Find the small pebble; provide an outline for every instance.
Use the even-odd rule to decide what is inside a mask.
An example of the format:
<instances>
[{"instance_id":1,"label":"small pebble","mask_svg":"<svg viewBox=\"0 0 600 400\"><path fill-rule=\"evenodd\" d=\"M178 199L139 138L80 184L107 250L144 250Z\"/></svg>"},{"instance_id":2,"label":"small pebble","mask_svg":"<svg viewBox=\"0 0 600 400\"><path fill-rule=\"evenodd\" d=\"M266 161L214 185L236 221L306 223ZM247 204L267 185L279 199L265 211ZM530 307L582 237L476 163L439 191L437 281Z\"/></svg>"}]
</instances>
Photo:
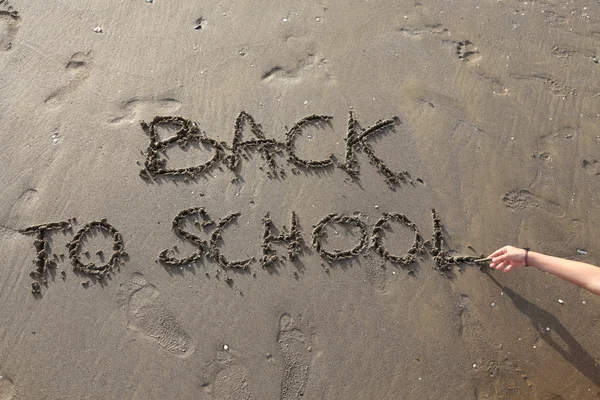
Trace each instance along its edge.
<instances>
[{"instance_id":1,"label":"small pebble","mask_svg":"<svg viewBox=\"0 0 600 400\"><path fill-rule=\"evenodd\" d=\"M228 351L229 350L229 346L226 344L223 345L223 350Z\"/></svg>"},{"instance_id":2,"label":"small pebble","mask_svg":"<svg viewBox=\"0 0 600 400\"><path fill-rule=\"evenodd\" d=\"M94 32L97 33L102 33L103 31L104 30L100 27L96 27L95 29L94 27Z\"/></svg>"},{"instance_id":3,"label":"small pebble","mask_svg":"<svg viewBox=\"0 0 600 400\"><path fill-rule=\"evenodd\" d=\"M491 307L494 308L496 307L496 303L491 303Z\"/></svg>"},{"instance_id":4,"label":"small pebble","mask_svg":"<svg viewBox=\"0 0 600 400\"><path fill-rule=\"evenodd\" d=\"M475 362L473 365L473 368L477 368L477 364Z\"/></svg>"},{"instance_id":5,"label":"small pebble","mask_svg":"<svg viewBox=\"0 0 600 400\"><path fill-rule=\"evenodd\" d=\"M546 327L546 331L549 332L550 330L550 328L548 327Z\"/></svg>"},{"instance_id":6,"label":"small pebble","mask_svg":"<svg viewBox=\"0 0 600 400\"><path fill-rule=\"evenodd\" d=\"M558 301L561 305L565 303L564 302L562 299L558 299Z\"/></svg>"}]
</instances>

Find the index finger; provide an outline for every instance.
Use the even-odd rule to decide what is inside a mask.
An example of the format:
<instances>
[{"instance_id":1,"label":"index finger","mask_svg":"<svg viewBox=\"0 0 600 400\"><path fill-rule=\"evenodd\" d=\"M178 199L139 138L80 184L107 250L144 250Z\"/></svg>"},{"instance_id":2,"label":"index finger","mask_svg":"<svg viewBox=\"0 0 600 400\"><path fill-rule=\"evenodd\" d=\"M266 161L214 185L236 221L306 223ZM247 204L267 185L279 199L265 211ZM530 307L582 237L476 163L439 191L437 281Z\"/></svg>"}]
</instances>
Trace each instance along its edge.
<instances>
[{"instance_id":1,"label":"index finger","mask_svg":"<svg viewBox=\"0 0 600 400\"><path fill-rule=\"evenodd\" d=\"M497 250L487 257L490 258L494 258L507 253L508 250L507 250L506 246Z\"/></svg>"}]
</instances>

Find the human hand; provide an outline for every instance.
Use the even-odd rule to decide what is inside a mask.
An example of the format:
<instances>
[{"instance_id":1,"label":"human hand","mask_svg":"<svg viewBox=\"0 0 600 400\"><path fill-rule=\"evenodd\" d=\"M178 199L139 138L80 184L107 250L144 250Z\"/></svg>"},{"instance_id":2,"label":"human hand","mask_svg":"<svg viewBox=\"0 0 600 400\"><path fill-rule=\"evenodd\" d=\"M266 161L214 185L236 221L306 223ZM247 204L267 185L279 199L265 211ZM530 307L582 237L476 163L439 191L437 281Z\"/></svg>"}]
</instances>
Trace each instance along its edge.
<instances>
[{"instance_id":1,"label":"human hand","mask_svg":"<svg viewBox=\"0 0 600 400\"><path fill-rule=\"evenodd\" d=\"M526 254L526 250L519 248L511 246L506 246L497 250L491 254L488 258L493 258L490 264L490 268L500 270L507 272L516 267L523 267L527 265L525 258Z\"/></svg>"}]
</instances>

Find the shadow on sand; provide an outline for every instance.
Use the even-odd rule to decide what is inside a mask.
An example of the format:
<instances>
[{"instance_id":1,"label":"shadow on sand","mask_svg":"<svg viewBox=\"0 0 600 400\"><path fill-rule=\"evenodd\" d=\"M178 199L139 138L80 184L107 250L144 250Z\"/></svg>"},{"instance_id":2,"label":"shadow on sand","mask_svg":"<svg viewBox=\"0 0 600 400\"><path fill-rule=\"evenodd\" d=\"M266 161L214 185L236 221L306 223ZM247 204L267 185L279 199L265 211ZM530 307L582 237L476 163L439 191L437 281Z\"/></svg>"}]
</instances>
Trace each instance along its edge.
<instances>
[{"instance_id":1,"label":"shadow on sand","mask_svg":"<svg viewBox=\"0 0 600 400\"><path fill-rule=\"evenodd\" d=\"M540 337L568 362L576 368L591 381L600 388L600 369L595 360L577 341L555 316L549 312L530 302L514 291L504 286L488 273L486 273L492 281L506 293L518 310L529 318L534 328L539 332L541 332ZM552 335L558 335L564 343L566 347L557 342L553 339ZM554 332L551 334L545 332L547 326Z\"/></svg>"}]
</instances>

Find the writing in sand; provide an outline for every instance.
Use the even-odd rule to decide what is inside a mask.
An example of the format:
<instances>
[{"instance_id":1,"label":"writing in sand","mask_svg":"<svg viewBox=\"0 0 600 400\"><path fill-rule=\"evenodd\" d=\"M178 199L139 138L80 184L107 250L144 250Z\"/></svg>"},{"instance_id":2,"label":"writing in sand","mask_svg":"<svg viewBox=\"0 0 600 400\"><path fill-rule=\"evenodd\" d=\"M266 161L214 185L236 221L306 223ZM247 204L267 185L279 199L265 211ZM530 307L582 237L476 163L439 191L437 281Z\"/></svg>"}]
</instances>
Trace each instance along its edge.
<instances>
[{"instance_id":1,"label":"writing in sand","mask_svg":"<svg viewBox=\"0 0 600 400\"><path fill-rule=\"evenodd\" d=\"M197 124L180 117L155 117L151 123L140 122L142 127L150 139L143 170L139 174L144 179L158 179L165 176L182 175L193 179L222 163L233 170L238 166L242 149L259 151L268 164L270 177L282 172L277 165L274 155L287 152L289 162L300 168L321 168L334 166L334 155L324 160L305 160L296 155L294 145L296 138L308 125L328 123L333 117L314 115L303 118L288 130L285 143L265 138L261 128L248 113L241 112L236 119L232 146L211 138L200 130ZM353 258L371 249L384 259L399 266L408 267L415 262L418 256L427 252L432 256L438 269L445 270L455 263L479 263L478 258L469 256L451 256L445 251L441 222L435 210L432 210L433 237L425 241L414 223L401 213L384 213L369 232L366 225L359 216L333 213L325 216L314 225L310 243L319 255L330 262ZM35 295L47 284L49 271L55 269L59 258L64 258L64 254L52 253L48 240L54 232L60 231L73 235L67 246L69 259L75 271L102 280L129 257L124 249L123 235L105 219L84 224L75 233L76 217L69 220L36 225L20 230L22 234L33 235L36 253L35 268L29 275L35 280L30 287ZM178 259L170 248L159 251L157 260L167 266L189 265L204 256L224 269L247 270L257 257L233 261L227 260L223 253L221 235L242 213L236 211L214 221L204 207L191 207L178 213L173 220L172 229L175 235L194 246L195 252ZM413 183L408 171L394 172L377 156L368 141L372 136L392 128L399 121L397 117L379 121L369 128L359 129L352 112L349 114L345 161L336 164L355 178L359 175L359 167L355 151L362 151L368 155L370 161L385 178L387 184L392 190L400 183ZM282 258L294 260L301 256L304 241L296 212L291 211L290 229L276 229L268 212L263 218L262 254L258 260L262 268L270 268ZM186 149L192 142L199 142L211 148L212 158L200 165L178 169L167 169L160 155L173 145ZM401 255L390 253L385 247L383 231L394 220L414 235L412 246ZM357 241L344 249L329 249L323 239L327 226L333 224L344 226L356 232ZM106 240L112 241L112 254L108 257L97 251L102 263L84 262L81 255L89 256L84 245L85 241L99 233ZM161 125L171 125L177 128L174 136L160 140L156 129ZM242 132L245 123L249 124L255 139L242 141ZM272 246L277 243L286 246L287 255L279 255ZM184 225L191 222L198 230L190 233ZM211 227L213 231L204 238L197 236Z\"/></svg>"}]
</instances>

